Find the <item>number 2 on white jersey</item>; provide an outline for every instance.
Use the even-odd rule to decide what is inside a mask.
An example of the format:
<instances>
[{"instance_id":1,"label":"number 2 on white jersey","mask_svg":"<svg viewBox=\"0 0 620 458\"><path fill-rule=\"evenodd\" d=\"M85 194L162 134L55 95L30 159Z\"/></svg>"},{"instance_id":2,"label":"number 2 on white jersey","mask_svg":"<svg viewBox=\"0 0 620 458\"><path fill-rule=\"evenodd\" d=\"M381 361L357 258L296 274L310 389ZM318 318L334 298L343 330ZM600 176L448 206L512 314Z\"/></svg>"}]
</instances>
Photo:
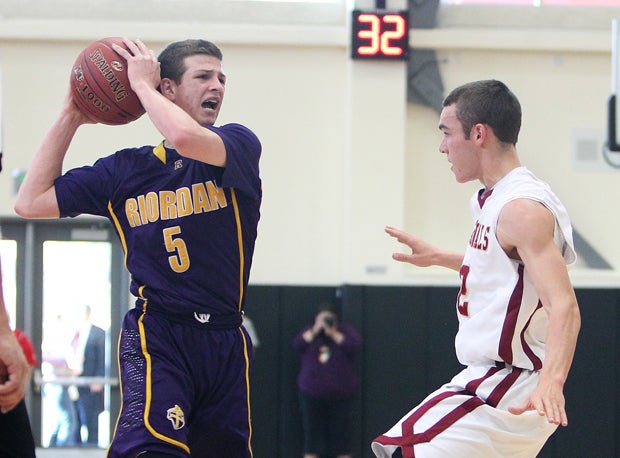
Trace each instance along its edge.
<instances>
[{"instance_id":1,"label":"number 2 on white jersey","mask_svg":"<svg viewBox=\"0 0 620 458\"><path fill-rule=\"evenodd\" d=\"M458 311L461 315L468 316L467 286L466 284L470 269L469 265L462 265L459 272L461 279L461 287L458 295L457 302L457 307Z\"/></svg>"}]
</instances>

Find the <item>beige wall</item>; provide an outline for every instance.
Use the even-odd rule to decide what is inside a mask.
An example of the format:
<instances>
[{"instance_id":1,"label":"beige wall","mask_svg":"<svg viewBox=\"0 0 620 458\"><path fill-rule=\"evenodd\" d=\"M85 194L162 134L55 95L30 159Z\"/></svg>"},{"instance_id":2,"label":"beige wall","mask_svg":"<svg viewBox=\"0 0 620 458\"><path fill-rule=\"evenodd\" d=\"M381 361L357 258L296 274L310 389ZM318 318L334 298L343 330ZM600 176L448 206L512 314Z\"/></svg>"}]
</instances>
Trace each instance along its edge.
<instances>
[{"instance_id":1,"label":"beige wall","mask_svg":"<svg viewBox=\"0 0 620 458\"><path fill-rule=\"evenodd\" d=\"M335 7L301 11L287 10L288 24L229 23L222 19L212 24L180 19L167 23L26 18L0 18L0 61L3 83L5 173L0 176L0 215L13 215L12 169L25 169L56 113L67 86L69 68L78 52L94 38L117 35L140 36L158 52L167 41L197 36L214 40L223 48L228 76L227 95L219 122L242 122L256 131L263 143L262 171L264 200L252 280L258 283L301 283L305 284L366 283L455 282L454 276L405 268L390 261L390 252L400 249L381 232L385 224L402 226L438 244L460 250L470 235L468 200L478 184L456 185L445 159L438 152L437 114L429 108L405 103L405 65L352 62L348 57L348 15L343 4ZM539 9L506 29L493 25L503 19L496 10L484 9L486 24L472 24L467 14L454 10L442 10L439 29L411 32L411 45L437 49L445 89L473 79L496 78L504 80L520 98L525 116L519 146L523 162L551 184L570 211L576 229L615 266L620 266L620 250L615 241L618 223L619 171L599 162L583 164L575 162L576 137L602 142L605 134L605 104L611 88L610 25L612 11L604 10L575 25L564 16L550 15L548 24L540 20ZM78 134L67 157L66 167L92 163L96 158L125 146L158 142L161 138L145 117L127 127L86 126ZM616 272L602 274L577 269L576 280L586 284L619 284Z\"/></svg>"}]
</instances>

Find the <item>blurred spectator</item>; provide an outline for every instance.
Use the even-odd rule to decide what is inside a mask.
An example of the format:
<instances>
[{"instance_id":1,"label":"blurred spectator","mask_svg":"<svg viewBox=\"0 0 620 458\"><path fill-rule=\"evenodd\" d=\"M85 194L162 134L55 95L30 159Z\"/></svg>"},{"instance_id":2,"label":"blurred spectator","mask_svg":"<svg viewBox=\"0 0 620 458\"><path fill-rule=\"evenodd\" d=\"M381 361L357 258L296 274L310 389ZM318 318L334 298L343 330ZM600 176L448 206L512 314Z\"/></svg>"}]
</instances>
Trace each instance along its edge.
<instances>
[{"instance_id":1,"label":"blurred spectator","mask_svg":"<svg viewBox=\"0 0 620 458\"><path fill-rule=\"evenodd\" d=\"M332 303L320 304L313 324L303 329L294 339L293 344L300 357L300 370L297 380L305 440L304 449L304 458L328 457L350 458L352 449L351 430L353 401L358 392L359 387L357 357L361 350L362 343L360 334L352 325L341 323Z\"/></svg>"}]
</instances>

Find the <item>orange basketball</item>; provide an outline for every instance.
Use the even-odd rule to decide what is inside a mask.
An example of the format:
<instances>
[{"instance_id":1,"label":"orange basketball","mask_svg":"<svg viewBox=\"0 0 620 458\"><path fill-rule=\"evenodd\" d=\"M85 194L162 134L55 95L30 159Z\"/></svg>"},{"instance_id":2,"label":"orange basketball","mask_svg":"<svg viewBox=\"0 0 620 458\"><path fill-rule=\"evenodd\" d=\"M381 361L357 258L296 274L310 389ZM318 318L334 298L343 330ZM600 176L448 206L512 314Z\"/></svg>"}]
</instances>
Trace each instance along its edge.
<instances>
[{"instance_id":1,"label":"orange basketball","mask_svg":"<svg viewBox=\"0 0 620 458\"><path fill-rule=\"evenodd\" d=\"M126 124L137 119L144 114L144 110L137 95L131 89L127 73L127 61L112 48L112 42L125 47L121 38L110 37L98 40L92 43L83 50L77 58L71 72L71 83L73 99L82 112L97 122L110 125L119 125Z\"/></svg>"}]
</instances>

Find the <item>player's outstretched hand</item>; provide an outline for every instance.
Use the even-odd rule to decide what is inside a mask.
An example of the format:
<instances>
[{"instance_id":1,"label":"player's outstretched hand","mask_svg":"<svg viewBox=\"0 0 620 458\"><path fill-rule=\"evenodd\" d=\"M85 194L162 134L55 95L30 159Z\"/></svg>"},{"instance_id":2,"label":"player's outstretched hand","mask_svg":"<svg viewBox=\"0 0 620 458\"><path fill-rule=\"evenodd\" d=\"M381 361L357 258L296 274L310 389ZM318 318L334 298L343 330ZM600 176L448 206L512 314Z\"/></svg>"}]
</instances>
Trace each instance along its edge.
<instances>
[{"instance_id":1,"label":"player's outstretched hand","mask_svg":"<svg viewBox=\"0 0 620 458\"><path fill-rule=\"evenodd\" d=\"M439 249L406 232L389 226L386 226L385 232L410 248L411 254L397 252L392 254L392 258L397 261L406 262L421 267L427 267L436 264L434 258Z\"/></svg>"},{"instance_id":2,"label":"player's outstretched hand","mask_svg":"<svg viewBox=\"0 0 620 458\"><path fill-rule=\"evenodd\" d=\"M30 376L30 368L23 351L16 338L12 330L7 329L0 332L0 375L2 379L0 381L0 412L5 413L12 409L24 398L28 381Z\"/></svg>"},{"instance_id":3,"label":"player's outstretched hand","mask_svg":"<svg viewBox=\"0 0 620 458\"><path fill-rule=\"evenodd\" d=\"M549 382L541 379L536 388L524 402L520 405L508 408L509 412L516 415L520 415L527 411L537 411L540 416L546 416L549 423L564 426L568 425L567 416L565 410L565 400L561 386L557 383Z\"/></svg>"}]
</instances>

